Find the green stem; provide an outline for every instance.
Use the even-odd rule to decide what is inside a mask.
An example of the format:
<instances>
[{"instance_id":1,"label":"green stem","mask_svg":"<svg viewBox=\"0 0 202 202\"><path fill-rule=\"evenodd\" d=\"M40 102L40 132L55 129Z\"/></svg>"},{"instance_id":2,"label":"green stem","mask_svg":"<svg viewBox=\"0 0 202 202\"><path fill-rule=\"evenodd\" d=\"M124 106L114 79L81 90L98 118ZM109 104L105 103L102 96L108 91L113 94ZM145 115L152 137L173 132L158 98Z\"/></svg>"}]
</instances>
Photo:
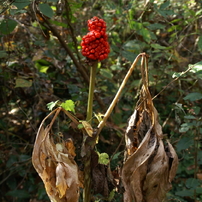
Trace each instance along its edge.
<instances>
[{"instance_id":1,"label":"green stem","mask_svg":"<svg viewBox=\"0 0 202 202\"><path fill-rule=\"evenodd\" d=\"M91 66L90 71L90 79L89 90L88 101L87 112L87 116L86 121L88 121L91 125L91 122L93 110L92 111L93 105L94 90L95 86L95 81L97 66L98 62L97 61Z\"/></svg>"},{"instance_id":2,"label":"green stem","mask_svg":"<svg viewBox=\"0 0 202 202\"><path fill-rule=\"evenodd\" d=\"M84 158L84 187L83 196L84 202L90 202L91 200L91 160L91 151L94 147L96 140L94 139L90 140L88 139L92 137L85 137L85 136L83 137L87 139L84 140L85 148L85 150L86 154ZM91 123L93 111L93 98L94 96L95 80L98 61L94 62L90 69L90 77L89 92L88 99L87 114L86 121L89 122L90 125Z\"/></svg>"}]
</instances>

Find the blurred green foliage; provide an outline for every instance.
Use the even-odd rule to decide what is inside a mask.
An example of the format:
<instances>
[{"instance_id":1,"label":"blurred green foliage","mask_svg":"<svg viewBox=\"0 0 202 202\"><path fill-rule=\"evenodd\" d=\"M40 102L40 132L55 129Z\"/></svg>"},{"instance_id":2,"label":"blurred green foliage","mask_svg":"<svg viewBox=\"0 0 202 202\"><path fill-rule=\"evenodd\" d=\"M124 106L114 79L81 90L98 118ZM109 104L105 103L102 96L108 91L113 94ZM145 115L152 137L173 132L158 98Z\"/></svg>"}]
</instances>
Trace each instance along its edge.
<instances>
[{"instance_id":1,"label":"blurred green foliage","mask_svg":"<svg viewBox=\"0 0 202 202\"><path fill-rule=\"evenodd\" d=\"M165 135L175 147L180 161L177 175L173 183L173 189L168 193L166 201L202 201L202 190L201 186L202 174L202 147L201 143L202 137L202 109L201 105L202 95L202 64L201 60L202 46L202 2L194 0L147 1L127 0L112 1L102 0L93 1L89 0L54 0L40 1L17 0L13 1L4 1L0 7L1 11L0 24L0 123L0 197L1 202L48 201L43 185L31 164L31 155L38 126L44 117L49 113L46 105L51 102L73 100L75 105L75 111L77 118L81 120L85 119L87 102L88 84L67 50L66 45L80 65L89 74L88 66L80 52L81 37L87 33L87 20L95 16L102 17L106 22L111 50L109 58L100 63L96 81L96 93L103 105L96 98L94 106L94 112L103 114L113 98L131 64L137 55L143 51L150 55L149 68L150 90L153 97L163 90L154 100ZM128 118L132 113L137 100L141 82L140 70L136 69L128 82L124 92L111 117L109 124L102 133L97 149L101 154L106 153L111 158L111 167L114 171L121 166L124 150L124 141L119 144L123 137ZM63 128L65 135L73 138L78 154L82 135L61 116L61 121L66 124ZM110 201L122 201L122 194L117 192L111 192ZM48 21L53 28L52 31L44 18ZM105 201L96 196L96 201ZM40 11L44 19L37 13ZM76 160L80 162L79 154ZM109 159L105 155L103 160ZM189 67L191 69L184 74ZM96 117L93 122L96 124Z\"/></svg>"}]
</instances>

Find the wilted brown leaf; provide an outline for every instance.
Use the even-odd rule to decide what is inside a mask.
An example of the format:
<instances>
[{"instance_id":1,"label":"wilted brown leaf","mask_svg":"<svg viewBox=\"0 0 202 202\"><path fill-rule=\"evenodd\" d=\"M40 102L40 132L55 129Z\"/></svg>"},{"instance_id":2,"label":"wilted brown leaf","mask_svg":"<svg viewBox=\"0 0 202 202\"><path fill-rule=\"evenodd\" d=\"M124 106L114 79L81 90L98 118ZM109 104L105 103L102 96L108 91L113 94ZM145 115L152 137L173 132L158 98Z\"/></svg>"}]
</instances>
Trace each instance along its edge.
<instances>
[{"instance_id":1,"label":"wilted brown leaf","mask_svg":"<svg viewBox=\"0 0 202 202\"><path fill-rule=\"evenodd\" d=\"M164 146L163 135L162 128L158 121L158 113L153 104L152 99L150 93L148 89L148 75L147 70L144 69L144 61L142 67L144 71L142 69L143 85L140 95L140 98L137 105L135 110L129 120L127 129L125 134L125 138L127 151L125 155L125 161L122 170L122 181L125 189L124 198L124 202L162 202L166 194L172 187L171 183L176 173L178 162L178 158L174 149L171 144L167 140L167 146Z\"/></svg>"},{"instance_id":2,"label":"wilted brown leaf","mask_svg":"<svg viewBox=\"0 0 202 202\"><path fill-rule=\"evenodd\" d=\"M53 134L50 134L51 128L55 119L59 113L61 109L56 109L47 116L42 122L39 128L36 139L33 152L32 158L32 162L36 170L43 181L47 193L51 201L56 202L77 202L79 197L79 184L81 184L78 177L78 169L77 165L74 160L75 155L73 142L69 140L67 145L60 137L60 142L55 143L53 138ZM48 117L55 113L55 115L50 124L44 129L43 125L45 121Z\"/></svg>"}]
</instances>

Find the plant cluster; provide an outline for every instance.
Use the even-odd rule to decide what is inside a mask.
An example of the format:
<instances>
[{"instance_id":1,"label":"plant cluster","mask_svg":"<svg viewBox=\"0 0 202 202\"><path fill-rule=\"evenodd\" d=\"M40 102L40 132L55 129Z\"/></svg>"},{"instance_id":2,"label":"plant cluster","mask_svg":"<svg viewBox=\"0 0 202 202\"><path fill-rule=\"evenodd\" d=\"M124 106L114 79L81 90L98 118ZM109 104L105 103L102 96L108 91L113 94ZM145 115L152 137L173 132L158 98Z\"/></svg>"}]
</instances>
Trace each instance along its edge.
<instances>
[{"instance_id":1,"label":"plant cluster","mask_svg":"<svg viewBox=\"0 0 202 202\"><path fill-rule=\"evenodd\" d=\"M201 72L202 68L201 57L202 50L201 21L201 2L196 0L142 1L108 0L87 1L79 0L75 1L61 0L34 1L17 0L13 1L5 1L0 9L1 14L0 23L0 116L0 144L1 150L0 157L0 200L6 202L49 201L43 185L31 162L34 141L41 121L50 113L47 104L52 108L56 105L65 107L69 110L75 109L75 116L77 120L81 120L79 127L83 127L85 122L90 70L89 66L90 62L83 59L81 41L83 36L87 33L86 22L94 16L104 19L107 25L108 42L110 46L110 52L107 59L99 61L96 73L96 87L94 91L94 109L91 120L93 126L97 125L102 119L105 111L110 104L132 62L137 55L142 52L149 54L149 88L155 106L159 113L159 117L164 133L163 137L168 138L177 152L179 159L179 164L177 174L172 184L173 188L167 195L167 201L193 202L202 200L201 194L202 166L201 156L202 112L201 108L202 90ZM122 165L125 147L124 140L124 132L127 126L127 121L133 111L140 92L140 73L139 68L134 70L118 102L100 135L99 145L96 145L98 162L103 166L98 166L95 158L93 174L98 173L98 167L104 168L109 161L112 173L115 178ZM65 139L72 138L78 154L80 153L83 135L77 127L61 114L53 127L60 138L62 130ZM122 193L112 190L109 197L104 199L98 192L94 192L93 199L99 201L122 201ZM77 155L74 159L82 171L84 166L81 161L81 156ZM106 181L100 179L100 186L96 186L96 190L107 191L102 186Z\"/></svg>"}]
</instances>

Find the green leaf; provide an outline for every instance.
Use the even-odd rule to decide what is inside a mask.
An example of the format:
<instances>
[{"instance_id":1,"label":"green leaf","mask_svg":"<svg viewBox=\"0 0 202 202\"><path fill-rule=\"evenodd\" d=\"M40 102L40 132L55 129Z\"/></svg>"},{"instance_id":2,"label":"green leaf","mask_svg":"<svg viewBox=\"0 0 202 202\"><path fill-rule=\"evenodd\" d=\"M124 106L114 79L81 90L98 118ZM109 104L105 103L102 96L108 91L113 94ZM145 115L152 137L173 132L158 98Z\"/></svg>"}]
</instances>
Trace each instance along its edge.
<instances>
[{"instance_id":1,"label":"green leaf","mask_svg":"<svg viewBox=\"0 0 202 202\"><path fill-rule=\"evenodd\" d=\"M150 31L148 29L144 28L143 28L139 30L138 33L138 34L142 35L145 41L149 43L151 39Z\"/></svg>"},{"instance_id":2,"label":"green leaf","mask_svg":"<svg viewBox=\"0 0 202 202\"><path fill-rule=\"evenodd\" d=\"M13 154L9 156L9 158L6 163L6 168L10 168L12 166L14 166L12 165L19 161L18 156L17 155L13 155Z\"/></svg>"},{"instance_id":3,"label":"green leaf","mask_svg":"<svg viewBox=\"0 0 202 202\"><path fill-rule=\"evenodd\" d=\"M27 80L22 78L18 78L17 77L16 82L15 88L20 87L31 87L32 85L32 80Z\"/></svg>"},{"instance_id":4,"label":"green leaf","mask_svg":"<svg viewBox=\"0 0 202 202\"><path fill-rule=\"evenodd\" d=\"M202 194L202 187L197 187L196 190L197 195L198 194Z\"/></svg>"},{"instance_id":5,"label":"green leaf","mask_svg":"<svg viewBox=\"0 0 202 202\"><path fill-rule=\"evenodd\" d=\"M202 36L200 36L198 42L198 46L201 52L202 50Z\"/></svg>"},{"instance_id":6,"label":"green leaf","mask_svg":"<svg viewBox=\"0 0 202 202\"><path fill-rule=\"evenodd\" d=\"M189 65L192 66L193 66L191 70L189 71L197 74L202 74L202 61L199 62L193 65Z\"/></svg>"},{"instance_id":7,"label":"green leaf","mask_svg":"<svg viewBox=\"0 0 202 202\"><path fill-rule=\"evenodd\" d=\"M172 76L172 78L177 78L184 74L184 72L174 72Z\"/></svg>"},{"instance_id":8,"label":"green leaf","mask_svg":"<svg viewBox=\"0 0 202 202\"><path fill-rule=\"evenodd\" d=\"M182 137L184 138L180 139L179 143L178 141L176 148L177 146L177 151L180 152L180 151L188 148L194 144L194 142L192 138L193 137Z\"/></svg>"},{"instance_id":9,"label":"green leaf","mask_svg":"<svg viewBox=\"0 0 202 202\"><path fill-rule=\"evenodd\" d=\"M200 184L200 181L198 179L192 178L188 178L186 181L186 187L190 189L196 189L196 186L197 188Z\"/></svg>"},{"instance_id":10,"label":"green leaf","mask_svg":"<svg viewBox=\"0 0 202 202\"><path fill-rule=\"evenodd\" d=\"M122 52L122 56L126 58L128 61L133 62L137 55L137 54L132 53L128 51L123 50Z\"/></svg>"},{"instance_id":11,"label":"green leaf","mask_svg":"<svg viewBox=\"0 0 202 202\"><path fill-rule=\"evenodd\" d=\"M17 26L17 22L13 20L9 19L3 19L5 20L1 21L0 28L0 34L8 34L12 32L15 28Z\"/></svg>"},{"instance_id":12,"label":"green leaf","mask_svg":"<svg viewBox=\"0 0 202 202\"><path fill-rule=\"evenodd\" d=\"M102 154L98 153L99 157L98 163L99 162L101 164L107 165L109 162L109 155L106 153L100 153Z\"/></svg>"},{"instance_id":13,"label":"green leaf","mask_svg":"<svg viewBox=\"0 0 202 202\"><path fill-rule=\"evenodd\" d=\"M194 92L195 93L191 93L184 97L183 99L185 100L194 101L202 99L202 93Z\"/></svg>"},{"instance_id":14,"label":"green leaf","mask_svg":"<svg viewBox=\"0 0 202 202\"><path fill-rule=\"evenodd\" d=\"M166 1L165 3L161 4L160 8L161 10L166 8L170 5L170 1Z\"/></svg>"},{"instance_id":15,"label":"green leaf","mask_svg":"<svg viewBox=\"0 0 202 202\"><path fill-rule=\"evenodd\" d=\"M43 13L41 14L48 16L46 17L52 18L54 14L52 8L47 4L39 4L39 10Z\"/></svg>"},{"instance_id":16,"label":"green leaf","mask_svg":"<svg viewBox=\"0 0 202 202\"><path fill-rule=\"evenodd\" d=\"M146 27L149 27L147 28L151 30L164 29L165 27L165 25L158 23L152 23L154 24L150 24Z\"/></svg>"},{"instance_id":17,"label":"green leaf","mask_svg":"<svg viewBox=\"0 0 202 202\"><path fill-rule=\"evenodd\" d=\"M186 119L193 119L191 120L196 119L196 117L192 115L188 115L183 117Z\"/></svg>"},{"instance_id":18,"label":"green leaf","mask_svg":"<svg viewBox=\"0 0 202 202\"><path fill-rule=\"evenodd\" d=\"M119 71L123 69L121 66L122 65L117 64L119 65L115 64L111 66L110 65L110 69L113 71Z\"/></svg>"},{"instance_id":19,"label":"green leaf","mask_svg":"<svg viewBox=\"0 0 202 202\"><path fill-rule=\"evenodd\" d=\"M114 76L113 75L110 70L106 69L100 69L100 74L105 77L109 79L110 79Z\"/></svg>"},{"instance_id":20,"label":"green leaf","mask_svg":"<svg viewBox=\"0 0 202 202\"><path fill-rule=\"evenodd\" d=\"M159 45L160 44L151 44L151 47L157 49L166 49L167 47Z\"/></svg>"},{"instance_id":21,"label":"green leaf","mask_svg":"<svg viewBox=\"0 0 202 202\"><path fill-rule=\"evenodd\" d=\"M17 181L15 177L11 177L13 178L9 178L5 181L8 181L6 183L8 187L12 190L16 189L17 185Z\"/></svg>"},{"instance_id":22,"label":"green leaf","mask_svg":"<svg viewBox=\"0 0 202 202\"><path fill-rule=\"evenodd\" d=\"M136 53L140 52L142 47L141 46L139 42L140 41L134 40L130 40L126 42L123 46L124 50L134 53ZM134 58L133 59L134 61Z\"/></svg>"},{"instance_id":23,"label":"green leaf","mask_svg":"<svg viewBox=\"0 0 202 202\"><path fill-rule=\"evenodd\" d=\"M43 73L47 73L47 71L49 68L50 63L48 61L41 59L36 61L35 62L35 66L38 70L39 72Z\"/></svg>"},{"instance_id":24,"label":"green leaf","mask_svg":"<svg viewBox=\"0 0 202 202\"><path fill-rule=\"evenodd\" d=\"M74 113L75 113L75 105L73 101L71 100L67 100L60 105L60 106L64 108L65 110L70 111Z\"/></svg>"},{"instance_id":25,"label":"green leaf","mask_svg":"<svg viewBox=\"0 0 202 202\"><path fill-rule=\"evenodd\" d=\"M21 9L29 5L31 2L30 0L16 0L13 2L13 6L14 5L19 9Z\"/></svg>"},{"instance_id":26,"label":"green leaf","mask_svg":"<svg viewBox=\"0 0 202 202\"><path fill-rule=\"evenodd\" d=\"M47 66L41 66L38 68L39 72L43 73L47 73L47 70L50 68Z\"/></svg>"},{"instance_id":27,"label":"green leaf","mask_svg":"<svg viewBox=\"0 0 202 202\"><path fill-rule=\"evenodd\" d=\"M193 108L195 115L198 115L200 112L201 108L198 106L194 106Z\"/></svg>"},{"instance_id":28,"label":"green leaf","mask_svg":"<svg viewBox=\"0 0 202 202\"><path fill-rule=\"evenodd\" d=\"M53 102L53 101L47 104L47 108L51 111L52 111L52 109L56 106L59 101L58 99L57 101Z\"/></svg>"},{"instance_id":29,"label":"green leaf","mask_svg":"<svg viewBox=\"0 0 202 202\"><path fill-rule=\"evenodd\" d=\"M115 189L113 189L110 193L108 199L108 201L112 201L114 199L115 193Z\"/></svg>"},{"instance_id":30,"label":"green leaf","mask_svg":"<svg viewBox=\"0 0 202 202\"><path fill-rule=\"evenodd\" d=\"M11 15L22 14L28 12L25 10L21 10L15 9L11 9L10 12Z\"/></svg>"},{"instance_id":31,"label":"green leaf","mask_svg":"<svg viewBox=\"0 0 202 202\"><path fill-rule=\"evenodd\" d=\"M171 10L158 10L159 14L163 16L164 17L168 17L170 15L174 15L175 13Z\"/></svg>"},{"instance_id":32,"label":"green leaf","mask_svg":"<svg viewBox=\"0 0 202 202\"><path fill-rule=\"evenodd\" d=\"M12 190L14 191L10 191L5 194L8 196L16 197L21 199L26 198L30 198L30 193L29 195L28 191L22 190Z\"/></svg>"},{"instance_id":33,"label":"green leaf","mask_svg":"<svg viewBox=\"0 0 202 202\"><path fill-rule=\"evenodd\" d=\"M21 154L19 157L19 161L26 161L30 159L32 157L30 156L25 154Z\"/></svg>"},{"instance_id":34,"label":"green leaf","mask_svg":"<svg viewBox=\"0 0 202 202\"><path fill-rule=\"evenodd\" d=\"M78 126L78 129L80 129L84 128L83 124L78 124L77 128Z\"/></svg>"},{"instance_id":35,"label":"green leaf","mask_svg":"<svg viewBox=\"0 0 202 202\"><path fill-rule=\"evenodd\" d=\"M174 106L175 104L174 108L177 110L181 110L180 111L184 112L184 114L186 114L181 103L175 103Z\"/></svg>"},{"instance_id":36,"label":"green leaf","mask_svg":"<svg viewBox=\"0 0 202 202\"><path fill-rule=\"evenodd\" d=\"M9 55L5 52L7 51L1 50L0 51L0 58L4 58L5 57Z\"/></svg>"},{"instance_id":37,"label":"green leaf","mask_svg":"<svg viewBox=\"0 0 202 202\"><path fill-rule=\"evenodd\" d=\"M184 133L188 131L190 129L190 125L187 123L183 123L180 128L179 131L180 133Z\"/></svg>"},{"instance_id":38,"label":"green leaf","mask_svg":"<svg viewBox=\"0 0 202 202\"><path fill-rule=\"evenodd\" d=\"M196 10L195 16L201 15L202 13L202 9L201 9L197 11Z\"/></svg>"},{"instance_id":39,"label":"green leaf","mask_svg":"<svg viewBox=\"0 0 202 202\"><path fill-rule=\"evenodd\" d=\"M112 161L113 160L114 160L118 159L119 155L123 152L117 152L113 157Z\"/></svg>"},{"instance_id":40,"label":"green leaf","mask_svg":"<svg viewBox=\"0 0 202 202\"><path fill-rule=\"evenodd\" d=\"M176 195L184 197L185 196L193 196L194 194L194 190L181 190L183 191L179 191L175 192Z\"/></svg>"}]
</instances>

